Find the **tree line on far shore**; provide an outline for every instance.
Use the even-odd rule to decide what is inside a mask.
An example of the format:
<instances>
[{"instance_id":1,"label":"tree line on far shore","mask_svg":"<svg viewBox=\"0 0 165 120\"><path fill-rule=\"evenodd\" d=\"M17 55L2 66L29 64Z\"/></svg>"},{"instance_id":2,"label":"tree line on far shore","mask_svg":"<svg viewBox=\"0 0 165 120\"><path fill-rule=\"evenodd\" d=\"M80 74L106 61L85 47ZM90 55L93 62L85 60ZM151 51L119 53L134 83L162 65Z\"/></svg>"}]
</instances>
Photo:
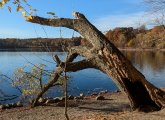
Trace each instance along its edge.
<instances>
[{"instance_id":1,"label":"tree line on far shore","mask_svg":"<svg viewBox=\"0 0 165 120\"><path fill-rule=\"evenodd\" d=\"M0 50L3 51L48 51L46 52L53 51L58 51L56 52L64 51L62 50L69 46L76 46L80 45L81 39L80 37L76 37L74 38L34 38L24 39L8 38L4 39L0 39Z\"/></svg>"},{"instance_id":2,"label":"tree line on far shore","mask_svg":"<svg viewBox=\"0 0 165 120\"><path fill-rule=\"evenodd\" d=\"M154 28L150 29L146 29L145 26L135 29L132 27L119 27L112 30L107 31L107 32L105 35L108 39L114 43L118 48L129 48L148 49L165 49L165 26L161 25L162 26L155 26ZM55 51L57 52L64 51L65 48L69 46L77 46L82 45L86 46L87 45L89 46L90 44L83 38L79 37L76 37L72 38L38 38L20 39L12 38L0 39L0 50L3 51Z\"/></svg>"}]
</instances>

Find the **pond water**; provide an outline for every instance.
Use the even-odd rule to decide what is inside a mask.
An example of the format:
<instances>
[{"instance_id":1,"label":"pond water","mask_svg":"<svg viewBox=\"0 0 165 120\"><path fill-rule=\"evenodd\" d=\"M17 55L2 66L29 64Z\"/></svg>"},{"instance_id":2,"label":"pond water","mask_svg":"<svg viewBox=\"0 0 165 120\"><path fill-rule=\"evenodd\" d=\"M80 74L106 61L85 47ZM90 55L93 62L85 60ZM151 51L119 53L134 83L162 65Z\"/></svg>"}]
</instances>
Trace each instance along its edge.
<instances>
[{"instance_id":1,"label":"pond water","mask_svg":"<svg viewBox=\"0 0 165 120\"><path fill-rule=\"evenodd\" d=\"M122 51L138 70L144 74L148 81L149 81L158 87L164 87L165 85L165 52L161 51ZM51 70L55 69L56 65L51 56L56 54L62 59L64 59L66 54L64 53L58 53L36 52L0 52L0 74L6 75L8 77L12 79L13 77L13 72L14 72L16 68L24 66L25 64L29 64L30 66L34 66L31 64L36 64L38 63L45 64L47 70ZM93 92L96 92L104 90L112 91L117 90L116 86L113 82L108 76L97 70L92 69L88 69L86 70L81 71L74 73L68 73L68 75L72 77L71 78L69 82L69 94L76 95L80 95L78 94L82 92L86 94L89 94ZM3 77L0 77L0 104L12 102L10 101L2 101L3 99L2 97L4 93L8 95L20 95L19 91L11 86L11 80L9 79L3 79ZM47 94L47 96L55 97L56 96L62 96L63 94L62 90L58 87L52 87ZM77 61L84 58L78 57ZM17 99L11 101L14 102L18 100L18 97Z\"/></svg>"}]
</instances>

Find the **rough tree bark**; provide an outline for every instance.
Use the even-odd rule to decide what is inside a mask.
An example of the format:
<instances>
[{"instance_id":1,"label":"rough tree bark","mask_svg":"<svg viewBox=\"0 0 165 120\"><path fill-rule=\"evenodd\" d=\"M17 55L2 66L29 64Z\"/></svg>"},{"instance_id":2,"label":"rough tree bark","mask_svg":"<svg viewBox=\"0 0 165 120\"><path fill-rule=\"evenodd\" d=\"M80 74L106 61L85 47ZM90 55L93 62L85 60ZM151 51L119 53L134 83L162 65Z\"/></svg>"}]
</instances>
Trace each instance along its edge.
<instances>
[{"instance_id":1,"label":"rough tree bark","mask_svg":"<svg viewBox=\"0 0 165 120\"><path fill-rule=\"evenodd\" d=\"M143 108L147 109L150 111L155 110L159 110L165 107L165 92L158 88L153 85L146 80L143 74L139 72L123 54L116 48L112 42L107 39L98 29L89 22L83 14L76 12L72 14L76 19L61 18L53 19L48 19L36 16L32 16L32 19L27 19L27 21L44 25L56 27L64 27L68 28L73 29L81 34L86 40L90 42L92 46L79 46L68 48L68 59L65 61L67 65L66 71L69 72L75 72L79 70L90 68L94 68L99 70L105 73L110 77L111 77L121 91L127 95L130 101L130 106L134 109L144 110ZM62 72L64 67L63 65L64 63L60 61L60 59L56 56L55 58L58 64L58 66L56 70L54 79L44 86L43 91L40 93L38 95L32 106L34 107L37 103L38 99L52 86L53 86ZM85 58L85 60L77 62L73 62L73 61L78 55L86 57Z\"/></svg>"}]
</instances>

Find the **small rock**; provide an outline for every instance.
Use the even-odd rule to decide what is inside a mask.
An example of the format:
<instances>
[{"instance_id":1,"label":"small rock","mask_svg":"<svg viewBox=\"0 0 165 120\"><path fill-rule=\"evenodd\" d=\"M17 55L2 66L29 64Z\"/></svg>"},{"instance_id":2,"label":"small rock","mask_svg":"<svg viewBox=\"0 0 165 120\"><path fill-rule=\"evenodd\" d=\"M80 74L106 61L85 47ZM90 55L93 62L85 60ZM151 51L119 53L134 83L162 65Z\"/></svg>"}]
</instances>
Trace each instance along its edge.
<instances>
[{"instance_id":1,"label":"small rock","mask_svg":"<svg viewBox=\"0 0 165 120\"><path fill-rule=\"evenodd\" d=\"M106 90L104 91L100 91L99 94L104 94L109 92Z\"/></svg>"},{"instance_id":2,"label":"small rock","mask_svg":"<svg viewBox=\"0 0 165 120\"><path fill-rule=\"evenodd\" d=\"M115 90L116 93L121 92L120 90Z\"/></svg>"},{"instance_id":3,"label":"small rock","mask_svg":"<svg viewBox=\"0 0 165 120\"><path fill-rule=\"evenodd\" d=\"M58 98L53 98L55 99L50 99L46 100L45 104L49 104L56 103L60 102L60 99Z\"/></svg>"},{"instance_id":4,"label":"small rock","mask_svg":"<svg viewBox=\"0 0 165 120\"><path fill-rule=\"evenodd\" d=\"M53 99L55 103L60 102L60 98L58 97L57 97Z\"/></svg>"},{"instance_id":5,"label":"small rock","mask_svg":"<svg viewBox=\"0 0 165 120\"><path fill-rule=\"evenodd\" d=\"M9 109L11 106L8 104L6 104L5 107L7 109Z\"/></svg>"},{"instance_id":6,"label":"small rock","mask_svg":"<svg viewBox=\"0 0 165 120\"><path fill-rule=\"evenodd\" d=\"M11 103L11 105L10 103L11 107L15 108L16 106L17 108L17 104L15 103Z\"/></svg>"},{"instance_id":7,"label":"small rock","mask_svg":"<svg viewBox=\"0 0 165 120\"><path fill-rule=\"evenodd\" d=\"M84 97L85 96L84 93L80 93L80 97Z\"/></svg>"},{"instance_id":8,"label":"small rock","mask_svg":"<svg viewBox=\"0 0 165 120\"><path fill-rule=\"evenodd\" d=\"M38 102L41 104L45 102L46 100L43 98L39 98Z\"/></svg>"},{"instance_id":9,"label":"small rock","mask_svg":"<svg viewBox=\"0 0 165 120\"><path fill-rule=\"evenodd\" d=\"M60 97L59 100L61 101L65 101L65 97Z\"/></svg>"},{"instance_id":10,"label":"small rock","mask_svg":"<svg viewBox=\"0 0 165 120\"><path fill-rule=\"evenodd\" d=\"M54 100L52 99L47 99L45 103L46 105L49 104L54 103Z\"/></svg>"},{"instance_id":11,"label":"small rock","mask_svg":"<svg viewBox=\"0 0 165 120\"><path fill-rule=\"evenodd\" d=\"M73 100L74 98L75 97L71 95L67 98L70 100Z\"/></svg>"},{"instance_id":12,"label":"small rock","mask_svg":"<svg viewBox=\"0 0 165 120\"><path fill-rule=\"evenodd\" d=\"M100 95L96 97L96 100L105 100L105 97L104 96L100 96Z\"/></svg>"},{"instance_id":13,"label":"small rock","mask_svg":"<svg viewBox=\"0 0 165 120\"><path fill-rule=\"evenodd\" d=\"M5 105L0 105L0 109L5 109Z\"/></svg>"},{"instance_id":14,"label":"small rock","mask_svg":"<svg viewBox=\"0 0 165 120\"><path fill-rule=\"evenodd\" d=\"M80 93L80 94L79 98L82 99L84 99L85 96L84 93Z\"/></svg>"},{"instance_id":15,"label":"small rock","mask_svg":"<svg viewBox=\"0 0 165 120\"><path fill-rule=\"evenodd\" d=\"M47 105L51 103L52 103L51 99L47 99L49 100L46 100L45 104Z\"/></svg>"},{"instance_id":16,"label":"small rock","mask_svg":"<svg viewBox=\"0 0 165 120\"><path fill-rule=\"evenodd\" d=\"M23 105L20 101L16 103L16 106L19 107L23 107Z\"/></svg>"},{"instance_id":17,"label":"small rock","mask_svg":"<svg viewBox=\"0 0 165 120\"><path fill-rule=\"evenodd\" d=\"M78 96L73 98L75 99L73 100L78 100L82 99Z\"/></svg>"},{"instance_id":18,"label":"small rock","mask_svg":"<svg viewBox=\"0 0 165 120\"><path fill-rule=\"evenodd\" d=\"M39 98L38 102L41 103L43 102L43 98Z\"/></svg>"},{"instance_id":19,"label":"small rock","mask_svg":"<svg viewBox=\"0 0 165 120\"><path fill-rule=\"evenodd\" d=\"M78 96L73 98L76 100L83 100L85 98L83 97Z\"/></svg>"},{"instance_id":20,"label":"small rock","mask_svg":"<svg viewBox=\"0 0 165 120\"><path fill-rule=\"evenodd\" d=\"M9 108L13 108L13 106L14 108L13 103L9 104L8 103Z\"/></svg>"},{"instance_id":21,"label":"small rock","mask_svg":"<svg viewBox=\"0 0 165 120\"><path fill-rule=\"evenodd\" d=\"M90 95L95 96L99 94L95 92Z\"/></svg>"},{"instance_id":22,"label":"small rock","mask_svg":"<svg viewBox=\"0 0 165 120\"><path fill-rule=\"evenodd\" d=\"M48 100L49 99L54 99L51 97L47 97L44 99Z\"/></svg>"}]
</instances>

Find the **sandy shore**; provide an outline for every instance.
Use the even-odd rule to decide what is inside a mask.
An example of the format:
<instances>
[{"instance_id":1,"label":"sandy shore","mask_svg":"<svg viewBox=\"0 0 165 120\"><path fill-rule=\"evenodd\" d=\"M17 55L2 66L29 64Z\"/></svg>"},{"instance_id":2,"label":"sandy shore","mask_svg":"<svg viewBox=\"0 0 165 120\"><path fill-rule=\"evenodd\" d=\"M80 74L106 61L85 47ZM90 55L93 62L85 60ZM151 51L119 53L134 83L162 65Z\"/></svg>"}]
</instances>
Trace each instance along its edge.
<instances>
[{"instance_id":1,"label":"sandy shore","mask_svg":"<svg viewBox=\"0 0 165 120\"><path fill-rule=\"evenodd\" d=\"M70 106L68 109L68 112L70 120L165 120L165 110L162 110L157 112L143 113L145 112L132 111L129 106L129 102L126 96L124 95L120 92L116 93L108 93L104 94L104 95L106 99L101 101L95 100L95 96L91 97L91 96L86 98L86 100L77 100L71 101L69 102ZM40 106L32 109L29 107L16 108L5 110L1 110L0 113L0 120L65 120L64 113L64 107L60 107L54 104L49 105L51 106Z\"/></svg>"}]
</instances>

